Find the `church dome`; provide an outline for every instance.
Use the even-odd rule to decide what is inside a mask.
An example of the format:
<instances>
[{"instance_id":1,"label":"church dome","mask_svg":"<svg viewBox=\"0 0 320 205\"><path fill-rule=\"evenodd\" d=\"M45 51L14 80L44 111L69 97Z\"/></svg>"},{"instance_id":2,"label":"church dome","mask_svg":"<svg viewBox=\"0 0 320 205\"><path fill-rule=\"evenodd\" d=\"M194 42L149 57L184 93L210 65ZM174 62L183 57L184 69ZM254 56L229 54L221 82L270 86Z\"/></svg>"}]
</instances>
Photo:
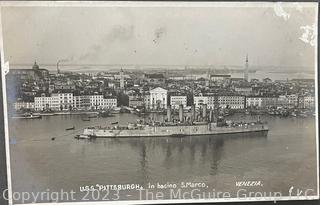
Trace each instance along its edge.
<instances>
[{"instance_id":1,"label":"church dome","mask_svg":"<svg viewBox=\"0 0 320 205\"><path fill-rule=\"evenodd\" d=\"M32 68L36 70L40 69L39 68L39 66L36 62L35 60L33 67Z\"/></svg>"}]
</instances>

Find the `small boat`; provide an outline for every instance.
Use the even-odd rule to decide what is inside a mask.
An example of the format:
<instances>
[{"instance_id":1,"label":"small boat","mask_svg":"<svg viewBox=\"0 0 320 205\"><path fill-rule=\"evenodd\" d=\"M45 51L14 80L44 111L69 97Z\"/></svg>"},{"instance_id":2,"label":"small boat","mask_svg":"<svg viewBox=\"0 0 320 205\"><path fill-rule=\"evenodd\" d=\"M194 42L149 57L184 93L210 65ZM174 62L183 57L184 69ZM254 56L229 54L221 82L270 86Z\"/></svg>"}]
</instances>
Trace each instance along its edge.
<instances>
[{"instance_id":1,"label":"small boat","mask_svg":"<svg viewBox=\"0 0 320 205\"><path fill-rule=\"evenodd\" d=\"M100 117L111 117L112 116L110 111L101 111L99 114Z\"/></svg>"},{"instance_id":2,"label":"small boat","mask_svg":"<svg viewBox=\"0 0 320 205\"><path fill-rule=\"evenodd\" d=\"M87 135L77 135L76 134L75 139L91 139L91 137Z\"/></svg>"},{"instance_id":3,"label":"small boat","mask_svg":"<svg viewBox=\"0 0 320 205\"><path fill-rule=\"evenodd\" d=\"M75 126L68 128L66 128L66 131L70 130L74 130L75 128Z\"/></svg>"},{"instance_id":4,"label":"small boat","mask_svg":"<svg viewBox=\"0 0 320 205\"><path fill-rule=\"evenodd\" d=\"M118 124L118 122L111 122L111 124Z\"/></svg>"},{"instance_id":5,"label":"small boat","mask_svg":"<svg viewBox=\"0 0 320 205\"><path fill-rule=\"evenodd\" d=\"M14 116L11 118L18 119L38 119L43 117L39 115L27 114L23 114L25 115Z\"/></svg>"},{"instance_id":6,"label":"small boat","mask_svg":"<svg viewBox=\"0 0 320 205\"><path fill-rule=\"evenodd\" d=\"M82 121L90 121L90 118L82 118Z\"/></svg>"},{"instance_id":7,"label":"small boat","mask_svg":"<svg viewBox=\"0 0 320 205\"><path fill-rule=\"evenodd\" d=\"M45 116L53 116L57 114L53 113L41 113L38 115Z\"/></svg>"},{"instance_id":8,"label":"small boat","mask_svg":"<svg viewBox=\"0 0 320 205\"><path fill-rule=\"evenodd\" d=\"M111 112L113 114L119 114L121 110L121 108L119 107L114 108Z\"/></svg>"}]
</instances>

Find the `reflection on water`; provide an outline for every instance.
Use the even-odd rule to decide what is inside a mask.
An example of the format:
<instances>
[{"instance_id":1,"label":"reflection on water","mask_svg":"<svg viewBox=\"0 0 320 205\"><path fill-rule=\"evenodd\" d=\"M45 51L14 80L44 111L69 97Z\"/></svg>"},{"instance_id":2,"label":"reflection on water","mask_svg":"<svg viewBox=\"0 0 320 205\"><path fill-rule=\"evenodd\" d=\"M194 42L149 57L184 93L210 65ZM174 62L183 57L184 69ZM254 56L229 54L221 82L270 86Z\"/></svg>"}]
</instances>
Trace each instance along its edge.
<instances>
[{"instance_id":1,"label":"reflection on water","mask_svg":"<svg viewBox=\"0 0 320 205\"><path fill-rule=\"evenodd\" d=\"M10 137L17 142L11 145L11 156L14 191L39 191L48 189L53 190L79 190L80 186L95 184L116 184L137 183L144 186L150 182L167 182L178 183L182 181L206 182L211 190L236 192L235 181L246 179L258 179L264 182L263 191L285 191L293 185L305 188L316 188L316 168L315 121L311 118L302 119L269 117L265 116L263 120L268 120L270 130L267 136L261 133L239 134L212 136L164 137L108 139L78 140L72 138L85 127L93 125L110 125L111 122L118 121L123 124L136 120L136 116L124 114L109 118L96 118L89 122L82 121L80 116L61 116L45 117L39 120L10 120ZM251 120L255 117L247 116L234 116L242 120ZM73 131L65 131L65 127L72 127L73 125L77 128ZM51 141L52 136L56 137L56 141ZM307 177L301 178L302 175Z\"/></svg>"}]
</instances>

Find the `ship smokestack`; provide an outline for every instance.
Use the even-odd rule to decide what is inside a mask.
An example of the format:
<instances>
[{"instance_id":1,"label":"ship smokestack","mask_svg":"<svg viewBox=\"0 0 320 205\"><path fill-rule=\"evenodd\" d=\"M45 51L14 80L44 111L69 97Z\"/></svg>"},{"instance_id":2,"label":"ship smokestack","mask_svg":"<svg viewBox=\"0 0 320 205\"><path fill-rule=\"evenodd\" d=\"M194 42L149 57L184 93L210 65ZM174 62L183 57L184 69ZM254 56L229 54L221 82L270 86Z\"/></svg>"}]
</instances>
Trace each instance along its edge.
<instances>
[{"instance_id":1,"label":"ship smokestack","mask_svg":"<svg viewBox=\"0 0 320 205\"><path fill-rule=\"evenodd\" d=\"M191 108L191 123L193 123L194 122L196 118L195 113L196 115L195 110L195 105L192 105Z\"/></svg>"},{"instance_id":2,"label":"ship smokestack","mask_svg":"<svg viewBox=\"0 0 320 205\"><path fill-rule=\"evenodd\" d=\"M171 107L170 104L167 108L167 121L169 122L173 121L171 119Z\"/></svg>"},{"instance_id":3,"label":"ship smokestack","mask_svg":"<svg viewBox=\"0 0 320 205\"><path fill-rule=\"evenodd\" d=\"M203 104L202 107L202 116L203 120L206 120L207 104Z\"/></svg>"},{"instance_id":4,"label":"ship smokestack","mask_svg":"<svg viewBox=\"0 0 320 205\"><path fill-rule=\"evenodd\" d=\"M183 106L181 103L179 106L179 118L180 122L183 122L184 117L183 114Z\"/></svg>"},{"instance_id":5,"label":"ship smokestack","mask_svg":"<svg viewBox=\"0 0 320 205\"><path fill-rule=\"evenodd\" d=\"M213 122L213 111L210 107L209 118L209 122Z\"/></svg>"}]
</instances>

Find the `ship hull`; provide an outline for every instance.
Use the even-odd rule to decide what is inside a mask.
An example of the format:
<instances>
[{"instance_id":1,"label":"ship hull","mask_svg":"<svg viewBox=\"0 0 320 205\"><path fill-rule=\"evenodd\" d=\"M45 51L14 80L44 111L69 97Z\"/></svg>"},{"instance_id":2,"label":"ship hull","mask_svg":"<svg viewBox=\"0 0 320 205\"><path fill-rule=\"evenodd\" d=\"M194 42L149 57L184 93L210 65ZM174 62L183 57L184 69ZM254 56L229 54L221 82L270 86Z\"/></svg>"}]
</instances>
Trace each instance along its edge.
<instances>
[{"instance_id":1,"label":"ship hull","mask_svg":"<svg viewBox=\"0 0 320 205\"><path fill-rule=\"evenodd\" d=\"M83 134L89 136L93 138L122 138L143 137L180 137L187 136L210 135L234 134L239 133L260 133L267 136L268 131L268 127L262 124L245 127L212 127L209 123L208 125L186 126L167 126L155 127L151 126L143 129L131 129L133 130L127 129L122 130L120 129L85 129Z\"/></svg>"}]
</instances>

